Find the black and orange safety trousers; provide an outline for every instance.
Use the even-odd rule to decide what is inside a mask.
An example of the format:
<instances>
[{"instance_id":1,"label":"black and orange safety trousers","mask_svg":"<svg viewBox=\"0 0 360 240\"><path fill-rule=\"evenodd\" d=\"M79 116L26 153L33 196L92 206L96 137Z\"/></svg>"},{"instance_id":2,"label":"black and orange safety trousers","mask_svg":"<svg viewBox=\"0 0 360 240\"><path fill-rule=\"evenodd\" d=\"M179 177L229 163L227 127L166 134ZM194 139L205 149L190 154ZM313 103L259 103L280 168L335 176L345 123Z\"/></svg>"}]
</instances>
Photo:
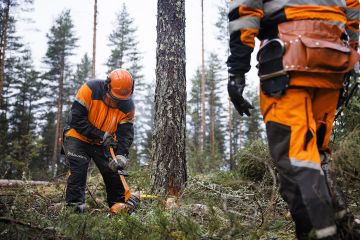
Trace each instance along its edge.
<instances>
[{"instance_id":1,"label":"black and orange safety trousers","mask_svg":"<svg viewBox=\"0 0 360 240\"><path fill-rule=\"evenodd\" d=\"M331 198L323 171L321 167L320 152L328 152L330 151L328 146L335 114L337 104L339 96L339 89L334 89L303 87L292 87L287 89L285 94L280 97L269 97L260 92L260 105L266 127L270 152L278 171L280 184L280 192L283 198L288 204L292 217L295 221L297 237L300 239L308 239L308 235L313 228L318 236L330 236L336 233L334 211Z\"/></svg>"},{"instance_id":2,"label":"black and orange safety trousers","mask_svg":"<svg viewBox=\"0 0 360 240\"><path fill-rule=\"evenodd\" d=\"M104 153L104 149L102 146L93 144L87 143L75 138L66 136L65 138L64 145L65 154L70 170L70 174L67 181L66 196L66 202L70 205L81 203L85 203L85 196L87 173L88 168L91 160L93 160L98 168L103 178L106 187L107 197L107 202L110 207L116 203L120 202L124 202L124 186L123 186L118 173L112 171L108 166L108 161Z\"/></svg>"}]
</instances>

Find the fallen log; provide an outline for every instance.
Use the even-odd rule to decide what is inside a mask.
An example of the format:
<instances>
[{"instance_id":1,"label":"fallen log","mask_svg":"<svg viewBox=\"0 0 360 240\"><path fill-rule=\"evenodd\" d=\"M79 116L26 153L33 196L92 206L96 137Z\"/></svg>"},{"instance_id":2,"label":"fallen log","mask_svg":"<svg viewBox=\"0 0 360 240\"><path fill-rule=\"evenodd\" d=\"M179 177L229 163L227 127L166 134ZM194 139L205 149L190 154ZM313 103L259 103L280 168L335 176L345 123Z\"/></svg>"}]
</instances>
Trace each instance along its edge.
<instances>
[{"instance_id":1,"label":"fallen log","mask_svg":"<svg viewBox=\"0 0 360 240\"><path fill-rule=\"evenodd\" d=\"M41 185L45 186L51 184L50 182L44 181L30 181L16 180L4 179L0 179L0 187L14 187L28 185Z\"/></svg>"}]
</instances>

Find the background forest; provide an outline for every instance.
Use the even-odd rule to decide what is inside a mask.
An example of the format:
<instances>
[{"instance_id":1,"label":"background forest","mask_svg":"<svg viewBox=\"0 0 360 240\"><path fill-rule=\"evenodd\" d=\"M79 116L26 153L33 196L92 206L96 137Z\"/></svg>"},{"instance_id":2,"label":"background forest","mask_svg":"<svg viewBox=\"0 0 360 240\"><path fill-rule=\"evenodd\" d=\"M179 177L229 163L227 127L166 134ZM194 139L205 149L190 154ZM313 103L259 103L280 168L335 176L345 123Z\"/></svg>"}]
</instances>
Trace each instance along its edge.
<instances>
[{"instance_id":1,"label":"background forest","mask_svg":"<svg viewBox=\"0 0 360 240\"><path fill-rule=\"evenodd\" d=\"M79 63L73 64L71 57L75 54L79 40L72 18L70 9L59 10L59 14L46 34L47 41L46 54L41 58L43 69L37 69L33 60L31 50L17 30L17 22L29 19L15 19L23 11L33 11L32 1L12 1L7 13L7 1L2 1L2 25L8 29L6 35L1 35L2 50L6 46L2 53L3 85L1 103L1 156L2 162L0 172L2 178L49 180L66 171L66 165L63 158L59 153L59 146L55 144L61 135L62 128L66 123L73 100L79 87L89 79L99 78L91 72L93 61L90 53L84 53ZM187 154L190 172L194 173L234 169L234 154L241 148L256 140L265 141L258 108L254 111L251 118L240 118L229 102L225 86L227 82L226 60L227 56L227 6L225 1L219 4L215 32L213 37L217 42L221 55L204 48L204 64L198 66L196 71L189 74L187 104ZM123 67L129 70L136 80L135 98L136 106L136 134L131 153L131 164L136 168L148 164L149 158L153 116L153 106L155 87L155 80L144 75L142 54L138 48L139 42L137 27L124 2L114 18L114 25L106 43L111 51L105 64L107 70L97 74L104 78L108 72L117 67ZM248 95L256 107L257 89L249 87ZM97 46L97 52L101 51L102 46ZM89 25L89 33L93 30ZM203 52L199 49L199 55Z\"/></svg>"},{"instance_id":2,"label":"background forest","mask_svg":"<svg viewBox=\"0 0 360 240\"><path fill-rule=\"evenodd\" d=\"M105 202L104 187L97 169L93 166L88 174L87 201L90 209L85 215L75 215L63 208L64 185L68 168L64 156L60 154L62 129L66 124L70 109L78 88L87 80L102 79L114 68L123 67L131 72L136 81L135 96L136 111L135 136L130 155L130 171L129 184L133 189L146 192L150 190L150 171L154 117L155 79L145 71L143 53L139 48L141 41L148 41L141 34L125 1L119 1L117 15L107 17L113 19L112 31L106 33L110 53L105 62L99 63L94 52L102 52L102 46L98 43L91 52L83 52L75 64L72 57L78 53L80 35L76 32L71 9L59 9L58 13L46 35L47 42L41 64L34 61L32 50L18 29L19 22L32 20L19 17L34 10L34 0L0 0L0 179L37 180L52 182L44 186L32 187L27 185L0 188L0 239L209 239L293 239L293 226L284 203L278 193L278 186L267 146L262 118L258 106L257 79L252 79L246 93L255 108L250 117L240 117L229 100L226 89L227 79L226 61L228 53L228 38L227 1L216 1L216 15L207 14L206 4L198 14L200 22L210 16L214 23L211 44L204 45L208 38L196 39L202 43L202 49L195 49L203 62L190 68L196 70L187 74L186 131L186 157L188 177L187 186L182 196L182 208L164 210L160 200L145 201L135 215L108 217ZM355 94L348 106L336 122L332 139L334 167L337 171L339 181L344 185L351 208L360 214L360 175L359 130L360 102L359 95ZM96 26L89 22L88 30L92 35ZM102 64L98 71L95 66Z\"/></svg>"}]
</instances>

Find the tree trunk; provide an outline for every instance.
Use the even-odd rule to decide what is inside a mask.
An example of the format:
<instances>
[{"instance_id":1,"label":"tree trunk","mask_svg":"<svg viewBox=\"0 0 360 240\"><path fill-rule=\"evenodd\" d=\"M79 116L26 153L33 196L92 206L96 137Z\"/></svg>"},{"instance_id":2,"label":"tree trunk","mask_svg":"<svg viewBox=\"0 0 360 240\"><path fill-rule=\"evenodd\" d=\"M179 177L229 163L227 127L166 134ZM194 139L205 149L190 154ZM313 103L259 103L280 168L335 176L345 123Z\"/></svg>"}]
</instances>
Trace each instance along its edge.
<instances>
[{"instance_id":1,"label":"tree trunk","mask_svg":"<svg viewBox=\"0 0 360 240\"><path fill-rule=\"evenodd\" d=\"M56 166L58 162L61 147L62 129L62 119L63 105L64 83L65 60L66 59L64 55L61 56L60 65L60 76L58 81L59 89L58 87L59 93L59 95L57 101L56 125L55 129L54 146L52 158L52 172L53 176L56 176Z\"/></svg>"},{"instance_id":2,"label":"tree trunk","mask_svg":"<svg viewBox=\"0 0 360 240\"><path fill-rule=\"evenodd\" d=\"M215 79L212 79L211 83L210 102L210 148L211 160L213 164L215 161L215 124L216 120L215 111ZM213 169L214 166L210 166L210 169ZM215 76L212 77L215 78Z\"/></svg>"},{"instance_id":3,"label":"tree trunk","mask_svg":"<svg viewBox=\"0 0 360 240\"><path fill-rule=\"evenodd\" d=\"M203 0L201 0L201 11L202 35L201 37L202 41L202 48L201 52L202 56L201 75L200 89L201 103L201 118L200 131L199 138L200 152L202 156L204 149L205 129L205 72L204 47L204 4Z\"/></svg>"},{"instance_id":4,"label":"tree trunk","mask_svg":"<svg viewBox=\"0 0 360 240\"><path fill-rule=\"evenodd\" d=\"M157 194L179 196L184 188L187 179L185 146L186 114L186 93L185 56L185 0L179 0L175 1L169 0L158 0L157 31L156 81L155 102L155 113L152 148L152 191Z\"/></svg>"},{"instance_id":5,"label":"tree trunk","mask_svg":"<svg viewBox=\"0 0 360 240\"><path fill-rule=\"evenodd\" d=\"M5 65L6 51L8 36L7 37L9 23L10 1L11 0L6 1L6 7L4 8L3 17L3 22L0 24L3 26L1 32L0 52L0 109L2 109L3 105L3 91L5 76Z\"/></svg>"},{"instance_id":6,"label":"tree trunk","mask_svg":"<svg viewBox=\"0 0 360 240\"><path fill-rule=\"evenodd\" d=\"M97 15L97 0L95 0L94 6L93 29L93 45L92 62L92 73L91 77L94 81L96 74L96 37Z\"/></svg>"},{"instance_id":7,"label":"tree trunk","mask_svg":"<svg viewBox=\"0 0 360 240\"><path fill-rule=\"evenodd\" d=\"M228 129L229 133L229 149L230 153L229 160L229 166L230 170L234 170L235 168L234 154L233 139L233 126L232 117L233 119L232 112L232 103L229 97L228 101L229 105L228 111L229 115L228 123L229 125Z\"/></svg>"}]
</instances>

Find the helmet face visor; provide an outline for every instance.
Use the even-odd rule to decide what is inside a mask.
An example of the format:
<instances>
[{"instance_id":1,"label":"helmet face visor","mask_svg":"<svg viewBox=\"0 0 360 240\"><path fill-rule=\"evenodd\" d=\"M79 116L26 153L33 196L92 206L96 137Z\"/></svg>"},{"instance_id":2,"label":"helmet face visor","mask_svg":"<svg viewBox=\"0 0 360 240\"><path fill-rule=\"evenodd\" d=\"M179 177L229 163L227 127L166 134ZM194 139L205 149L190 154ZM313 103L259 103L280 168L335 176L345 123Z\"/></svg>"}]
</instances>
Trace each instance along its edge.
<instances>
[{"instance_id":1,"label":"helmet face visor","mask_svg":"<svg viewBox=\"0 0 360 240\"><path fill-rule=\"evenodd\" d=\"M121 104L121 100L112 96L111 91L107 91L103 98L104 103L111 108L119 108L117 107Z\"/></svg>"}]
</instances>

